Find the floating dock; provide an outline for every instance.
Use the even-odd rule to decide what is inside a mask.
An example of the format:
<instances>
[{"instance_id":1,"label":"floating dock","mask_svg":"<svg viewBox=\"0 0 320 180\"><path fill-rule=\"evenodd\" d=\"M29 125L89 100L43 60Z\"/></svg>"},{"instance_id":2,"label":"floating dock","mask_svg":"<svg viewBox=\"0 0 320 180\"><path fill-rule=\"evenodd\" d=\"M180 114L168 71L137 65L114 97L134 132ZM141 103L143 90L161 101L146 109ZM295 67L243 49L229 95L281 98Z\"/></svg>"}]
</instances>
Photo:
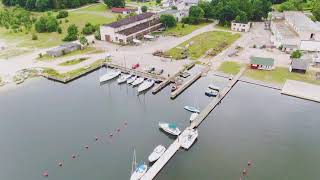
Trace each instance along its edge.
<instances>
[{"instance_id":1,"label":"floating dock","mask_svg":"<svg viewBox=\"0 0 320 180\"><path fill-rule=\"evenodd\" d=\"M300 98L317 102L320 102L320 86L298 81L291 80L287 80L283 88L281 93L287 95L296 97Z\"/></svg>"},{"instance_id":2,"label":"floating dock","mask_svg":"<svg viewBox=\"0 0 320 180\"><path fill-rule=\"evenodd\" d=\"M183 72L190 69L195 66L195 63L193 62L184 67L179 71L172 76L166 79L159 84L155 86L152 90L152 93L155 94L157 93L172 82L174 82L175 78L181 74Z\"/></svg>"},{"instance_id":3,"label":"floating dock","mask_svg":"<svg viewBox=\"0 0 320 180\"><path fill-rule=\"evenodd\" d=\"M201 77L202 73L203 72L198 72L187 81L183 84L177 89L173 92L171 94L170 98L173 99L175 98L187 88L197 80Z\"/></svg>"},{"instance_id":4,"label":"floating dock","mask_svg":"<svg viewBox=\"0 0 320 180\"><path fill-rule=\"evenodd\" d=\"M235 76L233 78L225 88L221 91L219 96L215 98L209 103L205 109L203 109L196 119L192 122L189 128L193 128L198 127L201 123L208 115L220 102L228 93L237 82L245 71L245 68L242 68L239 73ZM169 161L171 159L181 146L178 140L180 138L177 138L167 149L165 153L150 167L146 173L141 179L142 180L152 180L161 170Z\"/></svg>"}]
</instances>

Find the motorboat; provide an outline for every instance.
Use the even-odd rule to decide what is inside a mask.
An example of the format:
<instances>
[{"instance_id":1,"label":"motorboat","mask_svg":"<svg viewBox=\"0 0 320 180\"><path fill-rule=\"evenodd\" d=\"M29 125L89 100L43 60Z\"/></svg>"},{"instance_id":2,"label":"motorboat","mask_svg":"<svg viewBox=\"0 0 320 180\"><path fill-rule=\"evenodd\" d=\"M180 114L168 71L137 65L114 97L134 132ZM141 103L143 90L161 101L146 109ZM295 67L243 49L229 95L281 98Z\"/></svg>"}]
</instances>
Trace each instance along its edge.
<instances>
[{"instance_id":1,"label":"motorboat","mask_svg":"<svg viewBox=\"0 0 320 180\"><path fill-rule=\"evenodd\" d=\"M107 81L108 81L115 78L121 74L121 71L119 70L109 70L107 73L99 78L100 83Z\"/></svg>"},{"instance_id":2,"label":"motorboat","mask_svg":"<svg viewBox=\"0 0 320 180\"><path fill-rule=\"evenodd\" d=\"M198 130L190 128L185 129L182 133L178 138L178 140L182 148L183 147L185 149L189 149L195 141L197 139L198 135Z\"/></svg>"},{"instance_id":3,"label":"motorboat","mask_svg":"<svg viewBox=\"0 0 320 180\"><path fill-rule=\"evenodd\" d=\"M130 180L137 180L141 179L146 172L148 167L145 163L141 164L140 163L137 167L136 158L135 148L134 151L132 164L131 175Z\"/></svg>"},{"instance_id":4,"label":"motorboat","mask_svg":"<svg viewBox=\"0 0 320 180\"><path fill-rule=\"evenodd\" d=\"M188 111L196 113L200 113L200 110L194 107L190 106L185 106L184 109L188 110Z\"/></svg>"},{"instance_id":5,"label":"motorboat","mask_svg":"<svg viewBox=\"0 0 320 180\"><path fill-rule=\"evenodd\" d=\"M143 77L141 77L137 78L133 83L132 81L132 86L136 86L142 83L143 83L144 79Z\"/></svg>"},{"instance_id":6,"label":"motorboat","mask_svg":"<svg viewBox=\"0 0 320 180\"><path fill-rule=\"evenodd\" d=\"M198 117L199 113L192 113L190 117L190 122L194 121L197 117Z\"/></svg>"},{"instance_id":7,"label":"motorboat","mask_svg":"<svg viewBox=\"0 0 320 180\"><path fill-rule=\"evenodd\" d=\"M149 156L148 158L149 162L153 162L157 160L163 155L166 150L166 148L164 146L160 145L158 145Z\"/></svg>"},{"instance_id":8,"label":"motorboat","mask_svg":"<svg viewBox=\"0 0 320 180\"><path fill-rule=\"evenodd\" d=\"M208 88L213 90L220 91L220 87L216 86L213 84L209 84Z\"/></svg>"},{"instance_id":9,"label":"motorboat","mask_svg":"<svg viewBox=\"0 0 320 180\"><path fill-rule=\"evenodd\" d=\"M141 179L146 172L148 167L147 166L146 164L142 164L138 165L136 169L135 169L131 175L130 180L137 180Z\"/></svg>"},{"instance_id":10,"label":"motorboat","mask_svg":"<svg viewBox=\"0 0 320 180\"><path fill-rule=\"evenodd\" d=\"M139 92L141 92L146 90L150 88L154 85L155 81L150 79L147 80L145 80L140 86L139 84L138 91Z\"/></svg>"},{"instance_id":11,"label":"motorboat","mask_svg":"<svg viewBox=\"0 0 320 180\"><path fill-rule=\"evenodd\" d=\"M134 82L137 78L138 77L134 75L132 76L131 77L127 79L127 84L130 84Z\"/></svg>"},{"instance_id":12,"label":"motorboat","mask_svg":"<svg viewBox=\"0 0 320 180\"><path fill-rule=\"evenodd\" d=\"M129 78L133 75L123 74L125 75L121 75L117 80L118 84L120 84L126 82L128 78Z\"/></svg>"},{"instance_id":13,"label":"motorboat","mask_svg":"<svg viewBox=\"0 0 320 180\"><path fill-rule=\"evenodd\" d=\"M164 131L173 135L178 136L181 132L175 123L163 123L159 122L159 127L164 130Z\"/></svg>"},{"instance_id":14,"label":"motorboat","mask_svg":"<svg viewBox=\"0 0 320 180\"><path fill-rule=\"evenodd\" d=\"M210 97L216 97L219 93L219 92L214 90L208 89L205 91L205 95L209 96Z\"/></svg>"}]
</instances>

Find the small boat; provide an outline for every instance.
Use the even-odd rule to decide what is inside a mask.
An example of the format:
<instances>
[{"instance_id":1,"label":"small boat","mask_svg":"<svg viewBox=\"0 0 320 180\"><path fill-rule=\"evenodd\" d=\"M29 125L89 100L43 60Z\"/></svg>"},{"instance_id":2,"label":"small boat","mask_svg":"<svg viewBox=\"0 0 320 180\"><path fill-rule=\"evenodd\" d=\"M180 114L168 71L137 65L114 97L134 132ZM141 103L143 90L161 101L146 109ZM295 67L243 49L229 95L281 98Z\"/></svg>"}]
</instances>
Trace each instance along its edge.
<instances>
[{"instance_id":1,"label":"small boat","mask_svg":"<svg viewBox=\"0 0 320 180\"><path fill-rule=\"evenodd\" d=\"M136 154L134 149L133 161L132 162L132 167L130 180L137 180L141 179L144 174L146 173L147 169L148 168L146 164L144 164L144 163L137 166L136 159Z\"/></svg>"},{"instance_id":2,"label":"small boat","mask_svg":"<svg viewBox=\"0 0 320 180\"><path fill-rule=\"evenodd\" d=\"M138 87L138 92L141 92L146 90L150 88L154 85L155 81L150 79L149 79L145 81Z\"/></svg>"},{"instance_id":3,"label":"small boat","mask_svg":"<svg viewBox=\"0 0 320 180\"><path fill-rule=\"evenodd\" d=\"M194 143L198 136L198 131L196 129L188 128L186 130L182 132L182 134L178 137L179 142L184 149L189 149L193 143Z\"/></svg>"},{"instance_id":4,"label":"small boat","mask_svg":"<svg viewBox=\"0 0 320 180\"><path fill-rule=\"evenodd\" d=\"M200 113L192 113L190 117L190 120L191 122L195 120L199 114Z\"/></svg>"},{"instance_id":5,"label":"small boat","mask_svg":"<svg viewBox=\"0 0 320 180\"><path fill-rule=\"evenodd\" d=\"M127 79L131 77L131 75L121 75L117 80L118 84L119 84L123 83L127 81Z\"/></svg>"},{"instance_id":6,"label":"small boat","mask_svg":"<svg viewBox=\"0 0 320 180\"><path fill-rule=\"evenodd\" d=\"M163 123L159 122L159 127L164 130L164 131L173 135L178 136L181 132L175 123Z\"/></svg>"},{"instance_id":7,"label":"small boat","mask_svg":"<svg viewBox=\"0 0 320 180\"><path fill-rule=\"evenodd\" d=\"M121 74L121 71L119 70L109 70L107 73L99 78L100 83L111 80L112 79L113 79Z\"/></svg>"},{"instance_id":8,"label":"small boat","mask_svg":"<svg viewBox=\"0 0 320 180\"><path fill-rule=\"evenodd\" d=\"M136 86L142 83L143 83L144 79L143 77L141 77L137 78L133 83L132 81L132 86Z\"/></svg>"},{"instance_id":9,"label":"small boat","mask_svg":"<svg viewBox=\"0 0 320 180\"><path fill-rule=\"evenodd\" d=\"M162 156L166 149L164 146L160 145L158 145L149 156L148 158L149 162L153 162L157 160Z\"/></svg>"},{"instance_id":10,"label":"small boat","mask_svg":"<svg viewBox=\"0 0 320 180\"><path fill-rule=\"evenodd\" d=\"M208 88L213 90L220 91L220 87L213 85L215 84L210 84L208 87Z\"/></svg>"},{"instance_id":11,"label":"small boat","mask_svg":"<svg viewBox=\"0 0 320 180\"><path fill-rule=\"evenodd\" d=\"M178 89L178 86L177 85L173 85L171 88L171 92L173 92Z\"/></svg>"},{"instance_id":12,"label":"small boat","mask_svg":"<svg viewBox=\"0 0 320 180\"><path fill-rule=\"evenodd\" d=\"M219 92L214 90L208 89L205 91L205 95L209 96L210 97L216 97L219 93Z\"/></svg>"},{"instance_id":13,"label":"small boat","mask_svg":"<svg viewBox=\"0 0 320 180\"><path fill-rule=\"evenodd\" d=\"M137 78L138 77L134 75L132 76L131 77L127 79L127 84L130 84L134 82Z\"/></svg>"},{"instance_id":14,"label":"small boat","mask_svg":"<svg viewBox=\"0 0 320 180\"><path fill-rule=\"evenodd\" d=\"M200 113L200 110L194 107L190 106L185 106L184 109L188 110L188 111L196 113Z\"/></svg>"}]
</instances>

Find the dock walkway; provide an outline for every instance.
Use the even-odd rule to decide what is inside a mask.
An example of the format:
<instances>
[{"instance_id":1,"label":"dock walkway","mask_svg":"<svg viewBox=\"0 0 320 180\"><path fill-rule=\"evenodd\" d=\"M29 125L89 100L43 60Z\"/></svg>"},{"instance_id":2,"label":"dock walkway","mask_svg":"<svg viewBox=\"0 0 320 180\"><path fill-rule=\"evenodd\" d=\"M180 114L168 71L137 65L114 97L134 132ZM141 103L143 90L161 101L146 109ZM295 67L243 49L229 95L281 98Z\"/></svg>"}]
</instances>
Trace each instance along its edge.
<instances>
[{"instance_id":1,"label":"dock walkway","mask_svg":"<svg viewBox=\"0 0 320 180\"><path fill-rule=\"evenodd\" d=\"M283 88L281 93L287 95L297 97L303 99L309 100L317 102L320 102L320 86L303 82L291 80L287 80Z\"/></svg>"},{"instance_id":2,"label":"dock walkway","mask_svg":"<svg viewBox=\"0 0 320 180\"><path fill-rule=\"evenodd\" d=\"M216 106L228 93L232 88L238 81L244 72L246 68L242 68L239 73L235 76L233 78L225 88L220 92L220 96L215 98L209 103L205 109L203 109L196 119L192 122L189 128L193 128L198 127L201 123ZM164 154L155 162L141 179L142 180L152 180L161 170L168 162L171 159L181 146L178 140L180 138L177 138L168 148Z\"/></svg>"}]
</instances>

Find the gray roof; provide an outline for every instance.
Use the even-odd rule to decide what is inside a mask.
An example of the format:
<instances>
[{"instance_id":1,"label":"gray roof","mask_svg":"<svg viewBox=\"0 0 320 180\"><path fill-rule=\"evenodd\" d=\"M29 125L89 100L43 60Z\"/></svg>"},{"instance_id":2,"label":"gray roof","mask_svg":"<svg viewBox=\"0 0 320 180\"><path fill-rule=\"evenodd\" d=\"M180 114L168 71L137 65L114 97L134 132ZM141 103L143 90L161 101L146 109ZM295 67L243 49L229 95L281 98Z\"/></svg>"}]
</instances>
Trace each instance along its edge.
<instances>
[{"instance_id":1,"label":"gray roof","mask_svg":"<svg viewBox=\"0 0 320 180\"><path fill-rule=\"evenodd\" d=\"M309 66L309 61L301 59L292 59L291 65L292 69L305 70L307 70L308 64Z\"/></svg>"},{"instance_id":2,"label":"gray roof","mask_svg":"<svg viewBox=\"0 0 320 180\"><path fill-rule=\"evenodd\" d=\"M184 3L191 4L198 4L199 2L199 0L184 0Z\"/></svg>"},{"instance_id":3,"label":"gray roof","mask_svg":"<svg viewBox=\"0 0 320 180\"><path fill-rule=\"evenodd\" d=\"M106 26L114 28L118 28L122 26L128 25L132 23L140 21L151 17L156 14L150 12L146 12L146 13L141 14L126 18L119 21L108 24L104 24L103 26Z\"/></svg>"},{"instance_id":4,"label":"gray roof","mask_svg":"<svg viewBox=\"0 0 320 180\"><path fill-rule=\"evenodd\" d=\"M165 10L158 13L159 15L168 14L173 14L171 15L181 12L178 10L168 9L170 10Z\"/></svg>"},{"instance_id":5,"label":"gray roof","mask_svg":"<svg viewBox=\"0 0 320 180\"><path fill-rule=\"evenodd\" d=\"M47 52L51 53L49 52L55 52L64 50L70 48L76 47L80 47L80 44L71 42L72 43L67 43L54 48L47 51Z\"/></svg>"},{"instance_id":6,"label":"gray roof","mask_svg":"<svg viewBox=\"0 0 320 180\"><path fill-rule=\"evenodd\" d=\"M274 59L272 58L268 58L258 57L252 56L251 58L250 56L251 62L249 63L254 64L269 66L273 66L274 64Z\"/></svg>"},{"instance_id":7,"label":"gray roof","mask_svg":"<svg viewBox=\"0 0 320 180\"><path fill-rule=\"evenodd\" d=\"M287 19L291 19L292 23L299 29L303 31L307 31L308 32L313 31L320 32L320 27L308 17L303 13L298 11L288 11L284 12L286 20Z\"/></svg>"}]
</instances>

